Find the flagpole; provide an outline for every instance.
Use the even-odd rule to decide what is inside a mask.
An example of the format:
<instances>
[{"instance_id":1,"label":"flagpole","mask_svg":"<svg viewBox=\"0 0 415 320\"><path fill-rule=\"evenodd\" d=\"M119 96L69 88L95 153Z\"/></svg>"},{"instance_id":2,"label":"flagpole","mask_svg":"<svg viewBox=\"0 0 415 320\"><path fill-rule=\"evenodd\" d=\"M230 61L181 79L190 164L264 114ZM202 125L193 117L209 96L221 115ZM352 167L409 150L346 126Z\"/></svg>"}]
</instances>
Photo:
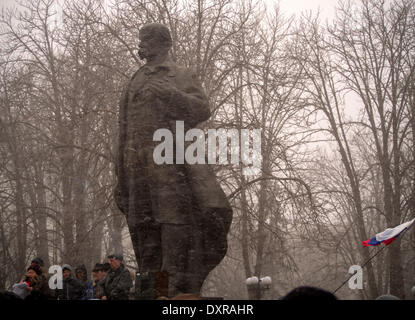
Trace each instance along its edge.
<instances>
[{"instance_id":1,"label":"flagpole","mask_svg":"<svg viewBox=\"0 0 415 320\"><path fill-rule=\"evenodd\" d=\"M389 245L385 245L379 250L371 257L361 266L362 269L375 257ZM346 284L355 274L355 273L348 278L333 292L334 294ZM401 238L402 238L405 233L413 226L411 225L400 234Z\"/></svg>"},{"instance_id":2,"label":"flagpole","mask_svg":"<svg viewBox=\"0 0 415 320\"><path fill-rule=\"evenodd\" d=\"M363 264L361 267L363 269L366 265L368 263L375 257L383 250L388 246L386 245L385 245L379 250ZM334 294L346 284L355 274L355 273L348 277L333 293L335 293Z\"/></svg>"}]
</instances>

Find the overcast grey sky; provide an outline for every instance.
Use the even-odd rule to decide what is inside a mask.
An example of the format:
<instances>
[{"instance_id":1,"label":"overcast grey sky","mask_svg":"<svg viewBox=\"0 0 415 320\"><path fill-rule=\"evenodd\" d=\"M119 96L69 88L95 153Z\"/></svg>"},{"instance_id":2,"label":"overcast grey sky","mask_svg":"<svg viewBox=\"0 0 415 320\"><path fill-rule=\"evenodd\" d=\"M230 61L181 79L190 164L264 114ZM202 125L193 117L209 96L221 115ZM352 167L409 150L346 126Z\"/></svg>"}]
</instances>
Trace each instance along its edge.
<instances>
[{"instance_id":1,"label":"overcast grey sky","mask_svg":"<svg viewBox=\"0 0 415 320\"><path fill-rule=\"evenodd\" d=\"M335 0L279 0L281 10L283 13L291 15L292 14L299 15L303 11L310 11L317 12L317 10L320 10L321 18L323 19L330 18L334 17L334 11L337 1ZM267 2L276 2L273 0L267 0Z\"/></svg>"},{"instance_id":2,"label":"overcast grey sky","mask_svg":"<svg viewBox=\"0 0 415 320\"><path fill-rule=\"evenodd\" d=\"M3 6L7 6L15 3L15 0L0 0L0 4Z\"/></svg>"},{"instance_id":3,"label":"overcast grey sky","mask_svg":"<svg viewBox=\"0 0 415 320\"><path fill-rule=\"evenodd\" d=\"M294 14L298 14L304 10L311 10L316 11L319 7L323 18L329 17L333 16L334 12L334 8L337 2L336 0L280 0L280 5L283 12L289 14L289 15ZM8 6L16 4L16 0L0 0L0 4L3 6ZM277 0L264 0L268 3L272 3L277 2Z\"/></svg>"}]
</instances>

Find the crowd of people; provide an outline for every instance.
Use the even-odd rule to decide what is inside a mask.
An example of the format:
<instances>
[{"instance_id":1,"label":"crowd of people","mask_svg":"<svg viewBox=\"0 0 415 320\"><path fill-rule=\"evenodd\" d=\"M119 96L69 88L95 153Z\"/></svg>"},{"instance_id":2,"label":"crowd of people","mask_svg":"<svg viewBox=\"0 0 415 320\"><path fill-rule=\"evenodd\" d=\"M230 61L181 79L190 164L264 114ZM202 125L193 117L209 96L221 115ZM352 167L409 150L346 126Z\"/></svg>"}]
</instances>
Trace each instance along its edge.
<instances>
[{"instance_id":1,"label":"crowd of people","mask_svg":"<svg viewBox=\"0 0 415 320\"><path fill-rule=\"evenodd\" d=\"M96 263L92 271L92 279L88 280L88 274L86 266L82 264L73 269L70 265L66 264L62 265L62 289L50 289L48 272L44 267L44 261L39 257L32 260L30 265L19 282L13 285L12 291L5 293L11 297L27 300L128 300L131 287L133 286L132 276L123 263L123 256L119 254L113 254L108 256L108 262L102 263Z\"/></svg>"},{"instance_id":2,"label":"crowd of people","mask_svg":"<svg viewBox=\"0 0 415 320\"><path fill-rule=\"evenodd\" d=\"M128 300L133 283L133 279L134 274L129 272L123 263L123 256L119 254L113 254L108 256L108 262L102 263L96 263L92 271L92 279L88 281L88 275L87 268L82 264L78 266L73 270L71 266L67 264L62 265L62 289L50 289L49 282L49 275L44 266L43 260L39 257L32 260L24 275L19 282L14 284L11 291L0 293L0 299L46 300ZM301 286L294 289L279 300L335 300L339 299L333 293L319 288L307 286ZM171 299L164 297L156 298L162 300L198 300L201 298L193 294L181 294ZM382 295L375 300L400 300L397 297L390 295Z\"/></svg>"}]
</instances>

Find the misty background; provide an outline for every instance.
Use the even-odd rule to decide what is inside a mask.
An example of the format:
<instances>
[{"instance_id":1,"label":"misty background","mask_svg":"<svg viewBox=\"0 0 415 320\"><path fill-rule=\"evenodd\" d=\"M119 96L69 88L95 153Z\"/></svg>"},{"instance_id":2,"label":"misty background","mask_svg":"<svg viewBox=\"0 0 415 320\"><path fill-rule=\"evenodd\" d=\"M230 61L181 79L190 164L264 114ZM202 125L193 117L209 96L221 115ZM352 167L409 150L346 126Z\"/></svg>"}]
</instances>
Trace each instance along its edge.
<instances>
[{"instance_id":1,"label":"misty background","mask_svg":"<svg viewBox=\"0 0 415 320\"><path fill-rule=\"evenodd\" d=\"M172 0L130 0L126 1L82 0L74 1L36 0L1 1L0 28L0 290L9 289L22 275L33 257L41 256L47 265L84 263L90 272L95 262L102 262L110 252L122 252L129 270L137 268L125 219L115 205L112 192L115 185L114 164L118 134L118 104L124 85L143 62L138 57L138 31L144 23L159 22L168 25L173 37L172 57L180 64L193 68L197 73L209 98L212 115L202 128L262 129L262 170L258 176L244 177L241 165L215 166L217 177L230 200L234 211L227 256L205 282L202 295L238 299L251 298L244 281L251 276L272 277L272 286L264 295L264 299L278 299L296 286L311 285L334 291L348 276L349 266L364 264L379 248L364 248L361 243L377 233L415 218L415 0L376 1L372 0L336 1ZM401 298L411 299L410 289L415 285L415 231L413 227L364 267L363 290L350 290L346 284L336 295L343 299L372 299L389 292Z\"/></svg>"}]
</instances>

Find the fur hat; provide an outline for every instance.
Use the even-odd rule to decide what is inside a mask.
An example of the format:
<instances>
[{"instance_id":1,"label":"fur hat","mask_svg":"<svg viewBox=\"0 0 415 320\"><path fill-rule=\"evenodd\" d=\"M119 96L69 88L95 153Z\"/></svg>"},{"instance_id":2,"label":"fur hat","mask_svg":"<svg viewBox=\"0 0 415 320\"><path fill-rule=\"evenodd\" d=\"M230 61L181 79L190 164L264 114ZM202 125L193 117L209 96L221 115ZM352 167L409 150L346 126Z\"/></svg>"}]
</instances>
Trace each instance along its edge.
<instances>
[{"instance_id":1,"label":"fur hat","mask_svg":"<svg viewBox=\"0 0 415 320\"><path fill-rule=\"evenodd\" d=\"M115 254L115 253L110 255L109 254L108 259L116 259L120 261L123 261L123 257L122 254Z\"/></svg>"},{"instance_id":2,"label":"fur hat","mask_svg":"<svg viewBox=\"0 0 415 320\"><path fill-rule=\"evenodd\" d=\"M41 266L42 267L44 266L44 262L42 258L41 257L38 257L34 258L31 262L31 263L35 263Z\"/></svg>"},{"instance_id":3,"label":"fur hat","mask_svg":"<svg viewBox=\"0 0 415 320\"><path fill-rule=\"evenodd\" d=\"M38 275L41 275L42 273L42 271L39 265L34 265L36 266L29 266L27 269L27 271L31 270L36 271L34 272Z\"/></svg>"}]
</instances>

